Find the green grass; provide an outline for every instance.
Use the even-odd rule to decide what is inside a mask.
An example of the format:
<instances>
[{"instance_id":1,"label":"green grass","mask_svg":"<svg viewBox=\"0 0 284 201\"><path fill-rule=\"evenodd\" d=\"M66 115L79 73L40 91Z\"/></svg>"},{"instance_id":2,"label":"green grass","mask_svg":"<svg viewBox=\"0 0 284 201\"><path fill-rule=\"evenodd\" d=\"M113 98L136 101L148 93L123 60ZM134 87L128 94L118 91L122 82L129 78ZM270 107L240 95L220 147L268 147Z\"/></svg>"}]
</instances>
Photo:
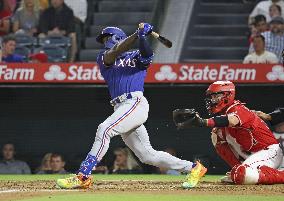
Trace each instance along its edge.
<instances>
[{"instance_id":1,"label":"green grass","mask_svg":"<svg viewBox=\"0 0 284 201\"><path fill-rule=\"evenodd\" d=\"M162 175L94 175L95 180L143 180L164 181L179 181L184 180L185 176L184 175L180 176ZM66 175L0 175L0 181L6 181L10 180L15 181L26 181L45 180L55 180L59 178L66 177ZM206 175L203 179L203 181L216 181L222 176L218 175Z\"/></svg>"},{"instance_id":2,"label":"green grass","mask_svg":"<svg viewBox=\"0 0 284 201\"><path fill-rule=\"evenodd\" d=\"M170 194L145 194L137 193L133 194L127 193L109 193L107 194L103 193L101 194L78 194L70 195L48 196L31 199L25 199L22 201L59 201L57 200L64 201L79 201L77 200L84 201L149 201L147 200L156 201L210 201L214 200L215 201L239 201L243 200L252 201L284 201L284 196L275 196L271 197L265 196L236 196L214 195L214 197L211 195L183 195L185 194L180 195L174 194L176 195Z\"/></svg>"}]
</instances>

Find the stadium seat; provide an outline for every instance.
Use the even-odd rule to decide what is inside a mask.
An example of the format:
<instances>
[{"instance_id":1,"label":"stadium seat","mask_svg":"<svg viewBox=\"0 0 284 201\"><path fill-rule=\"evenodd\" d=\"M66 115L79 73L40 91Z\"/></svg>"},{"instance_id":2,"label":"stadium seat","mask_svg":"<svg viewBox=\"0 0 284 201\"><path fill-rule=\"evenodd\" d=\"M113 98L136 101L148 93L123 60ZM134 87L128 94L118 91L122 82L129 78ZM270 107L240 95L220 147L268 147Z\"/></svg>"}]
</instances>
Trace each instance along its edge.
<instances>
[{"instance_id":1,"label":"stadium seat","mask_svg":"<svg viewBox=\"0 0 284 201\"><path fill-rule=\"evenodd\" d=\"M186 35L182 52L180 58L180 62L241 62L248 50L248 40L245 35L249 32L247 23L249 12L253 9L251 4L245 4L237 0L228 1L224 0L199 0L201 1L196 1L194 6L191 20Z\"/></svg>"},{"instance_id":2,"label":"stadium seat","mask_svg":"<svg viewBox=\"0 0 284 201\"><path fill-rule=\"evenodd\" d=\"M131 9L131 12L148 12L152 11L153 7L153 1L135 1L131 0L125 1L118 0L117 2L116 0L114 5L113 1L101 1L98 7L99 12L113 12L114 10L117 12L129 12ZM134 5L136 6L133 6Z\"/></svg>"},{"instance_id":3,"label":"stadium seat","mask_svg":"<svg viewBox=\"0 0 284 201\"><path fill-rule=\"evenodd\" d=\"M124 13L118 12L102 12L98 13L95 13L93 17L94 18L93 20L95 25L105 25L107 26L115 23L115 24L119 25L120 24L130 25L132 24L136 25L140 22L150 22L152 19L152 12L122 12Z\"/></svg>"},{"instance_id":4,"label":"stadium seat","mask_svg":"<svg viewBox=\"0 0 284 201\"><path fill-rule=\"evenodd\" d=\"M69 37L59 36L46 36L48 37L40 38L39 39L39 45L41 46L52 45L60 47L70 47L71 45L71 39Z\"/></svg>"},{"instance_id":5,"label":"stadium seat","mask_svg":"<svg viewBox=\"0 0 284 201\"><path fill-rule=\"evenodd\" d=\"M85 41L85 48L88 49L99 49L103 47L101 44L96 41L96 37L87 37Z\"/></svg>"},{"instance_id":6,"label":"stadium seat","mask_svg":"<svg viewBox=\"0 0 284 201\"><path fill-rule=\"evenodd\" d=\"M132 34L137 29L137 25L136 24L134 25L119 25L111 24L107 26L119 26L119 28L120 28L128 35ZM103 25L92 25L90 28L90 36L97 36L105 26Z\"/></svg>"},{"instance_id":7,"label":"stadium seat","mask_svg":"<svg viewBox=\"0 0 284 201\"><path fill-rule=\"evenodd\" d=\"M16 41L18 46L30 46L28 47L36 46L37 44L37 38L24 34L16 34L15 37L16 37Z\"/></svg>"},{"instance_id":8,"label":"stadium seat","mask_svg":"<svg viewBox=\"0 0 284 201\"><path fill-rule=\"evenodd\" d=\"M39 48L35 49L35 52L39 52L41 51L45 52L48 56L48 61L51 62L65 62L67 61L68 51L64 48L57 46L51 45L47 45Z\"/></svg>"},{"instance_id":9,"label":"stadium seat","mask_svg":"<svg viewBox=\"0 0 284 201\"><path fill-rule=\"evenodd\" d=\"M81 50L80 53L79 58L80 56L80 61L85 61L83 62L92 61L96 61L96 60L98 53L102 50L98 49L84 49L86 50Z\"/></svg>"},{"instance_id":10,"label":"stadium seat","mask_svg":"<svg viewBox=\"0 0 284 201\"><path fill-rule=\"evenodd\" d=\"M24 61L26 61L27 63L30 53L31 55L31 51L32 52L30 48L20 45L17 45L16 49L15 50L15 54L17 54L23 56Z\"/></svg>"}]
</instances>

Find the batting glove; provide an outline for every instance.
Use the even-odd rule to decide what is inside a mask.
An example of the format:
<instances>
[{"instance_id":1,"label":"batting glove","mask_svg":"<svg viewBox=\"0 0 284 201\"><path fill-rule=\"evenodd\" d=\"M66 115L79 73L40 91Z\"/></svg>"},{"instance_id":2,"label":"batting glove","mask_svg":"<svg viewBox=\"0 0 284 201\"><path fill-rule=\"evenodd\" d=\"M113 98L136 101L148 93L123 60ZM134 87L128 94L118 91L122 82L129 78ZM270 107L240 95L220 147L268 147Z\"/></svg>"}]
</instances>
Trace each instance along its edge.
<instances>
[{"instance_id":1,"label":"batting glove","mask_svg":"<svg viewBox=\"0 0 284 201\"><path fill-rule=\"evenodd\" d=\"M143 25L143 28L141 28L139 27L137 31L138 31L138 37L141 38L145 37L146 36L152 32L153 30L153 26L151 24L147 23L143 23L144 27Z\"/></svg>"}]
</instances>

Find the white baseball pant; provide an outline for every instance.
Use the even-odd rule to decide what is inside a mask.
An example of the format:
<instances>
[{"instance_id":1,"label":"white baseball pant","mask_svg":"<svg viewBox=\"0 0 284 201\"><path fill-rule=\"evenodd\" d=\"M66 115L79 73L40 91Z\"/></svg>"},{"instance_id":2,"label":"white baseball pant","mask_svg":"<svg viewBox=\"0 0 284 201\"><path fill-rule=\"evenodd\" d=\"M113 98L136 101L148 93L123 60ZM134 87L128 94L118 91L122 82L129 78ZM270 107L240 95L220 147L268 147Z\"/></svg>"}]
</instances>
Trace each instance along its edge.
<instances>
[{"instance_id":1,"label":"white baseball pant","mask_svg":"<svg viewBox=\"0 0 284 201\"><path fill-rule=\"evenodd\" d=\"M147 99L144 97L142 92L136 92L132 93L133 99L128 99L121 103L115 105L114 109L114 113L110 116L101 124L99 126L97 130L95 141L91 150L90 154L97 157L98 161L100 161L106 153L109 147L110 139L115 136L120 135L125 143L135 154L141 161L141 162L159 167L176 170L183 172L189 172L192 167L192 162L184 160L182 160L162 151L157 151L153 149L150 143L148 134L146 129L143 123L148 119L149 105Z\"/></svg>"}]
</instances>

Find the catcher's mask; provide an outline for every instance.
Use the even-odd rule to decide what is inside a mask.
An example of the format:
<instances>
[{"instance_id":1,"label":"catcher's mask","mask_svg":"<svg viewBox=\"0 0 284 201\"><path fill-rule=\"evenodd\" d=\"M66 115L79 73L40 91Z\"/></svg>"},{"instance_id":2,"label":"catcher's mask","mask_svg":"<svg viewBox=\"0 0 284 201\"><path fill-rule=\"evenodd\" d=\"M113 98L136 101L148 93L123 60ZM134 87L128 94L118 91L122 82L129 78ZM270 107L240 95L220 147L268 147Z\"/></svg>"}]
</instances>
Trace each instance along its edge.
<instances>
[{"instance_id":1,"label":"catcher's mask","mask_svg":"<svg viewBox=\"0 0 284 201\"><path fill-rule=\"evenodd\" d=\"M206 97L205 101L207 110L208 110L209 114L213 115L219 113L220 113L230 106L234 101L235 97L235 87L233 83L229 81L217 81L215 82L209 86L206 92Z\"/></svg>"}]
</instances>

